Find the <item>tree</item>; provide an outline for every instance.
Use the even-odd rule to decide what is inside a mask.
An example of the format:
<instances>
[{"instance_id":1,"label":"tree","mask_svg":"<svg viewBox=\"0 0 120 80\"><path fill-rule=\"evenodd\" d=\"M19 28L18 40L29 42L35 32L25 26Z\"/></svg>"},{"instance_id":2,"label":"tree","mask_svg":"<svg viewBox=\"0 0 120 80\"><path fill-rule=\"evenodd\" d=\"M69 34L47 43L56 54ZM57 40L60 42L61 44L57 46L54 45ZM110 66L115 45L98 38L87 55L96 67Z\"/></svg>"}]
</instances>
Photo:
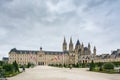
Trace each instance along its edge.
<instances>
[{"instance_id":1,"label":"tree","mask_svg":"<svg viewBox=\"0 0 120 80\"><path fill-rule=\"evenodd\" d=\"M31 67L31 63L29 62L28 61L27 68L30 68Z\"/></svg>"},{"instance_id":2,"label":"tree","mask_svg":"<svg viewBox=\"0 0 120 80\"><path fill-rule=\"evenodd\" d=\"M82 68L85 68L85 62L82 63Z\"/></svg>"},{"instance_id":3,"label":"tree","mask_svg":"<svg viewBox=\"0 0 120 80\"><path fill-rule=\"evenodd\" d=\"M15 72L19 72L19 68L17 62L15 61L14 60L13 65Z\"/></svg>"},{"instance_id":4,"label":"tree","mask_svg":"<svg viewBox=\"0 0 120 80\"><path fill-rule=\"evenodd\" d=\"M92 71L95 69L95 65L93 59L90 64L90 66L89 70Z\"/></svg>"}]
</instances>

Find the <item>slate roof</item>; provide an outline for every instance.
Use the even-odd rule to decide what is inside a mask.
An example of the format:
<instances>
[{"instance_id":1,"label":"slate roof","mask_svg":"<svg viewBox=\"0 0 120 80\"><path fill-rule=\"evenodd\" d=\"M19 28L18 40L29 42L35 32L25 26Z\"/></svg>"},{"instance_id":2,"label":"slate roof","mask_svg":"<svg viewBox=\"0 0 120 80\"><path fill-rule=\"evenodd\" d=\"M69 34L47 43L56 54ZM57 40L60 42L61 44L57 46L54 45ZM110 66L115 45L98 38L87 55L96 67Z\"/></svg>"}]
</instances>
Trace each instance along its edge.
<instances>
[{"instance_id":1,"label":"slate roof","mask_svg":"<svg viewBox=\"0 0 120 80\"><path fill-rule=\"evenodd\" d=\"M88 50L88 48L86 47L84 47L84 50Z\"/></svg>"},{"instance_id":2,"label":"slate roof","mask_svg":"<svg viewBox=\"0 0 120 80\"><path fill-rule=\"evenodd\" d=\"M69 51L62 52L64 51L44 51L46 55L47 54L64 54L62 53L67 54L68 52Z\"/></svg>"},{"instance_id":3,"label":"slate roof","mask_svg":"<svg viewBox=\"0 0 120 80\"><path fill-rule=\"evenodd\" d=\"M9 60L9 58L7 57L3 57L2 60Z\"/></svg>"},{"instance_id":4,"label":"slate roof","mask_svg":"<svg viewBox=\"0 0 120 80\"><path fill-rule=\"evenodd\" d=\"M76 46L79 45L80 45L80 41L78 39L77 41Z\"/></svg>"},{"instance_id":5,"label":"slate roof","mask_svg":"<svg viewBox=\"0 0 120 80\"><path fill-rule=\"evenodd\" d=\"M113 51L111 55L116 55L117 53L117 51Z\"/></svg>"},{"instance_id":6,"label":"slate roof","mask_svg":"<svg viewBox=\"0 0 120 80\"><path fill-rule=\"evenodd\" d=\"M17 50L16 48L12 48L14 49L10 49L12 50L8 53L15 52L18 54L28 54L33 53L31 54L36 54L40 51L36 50L37 51L33 50ZM70 52L66 51L62 52L64 51L42 51L46 53L44 54L64 54L62 53L67 54Z\"/></svg>"},{"instance_id":7,"label":"slate roof","mask_svg":"<svg viewBox=\"0 0 120 80\"><path fill-rule=\"evenodd\" d=\"M17 50L16 48L12 48L14 49L10 49L12 50L8 53L15 52L19 54L27 54L31 53L35 54L39 51L31 50Z\"/></svg>"}]
</instances>

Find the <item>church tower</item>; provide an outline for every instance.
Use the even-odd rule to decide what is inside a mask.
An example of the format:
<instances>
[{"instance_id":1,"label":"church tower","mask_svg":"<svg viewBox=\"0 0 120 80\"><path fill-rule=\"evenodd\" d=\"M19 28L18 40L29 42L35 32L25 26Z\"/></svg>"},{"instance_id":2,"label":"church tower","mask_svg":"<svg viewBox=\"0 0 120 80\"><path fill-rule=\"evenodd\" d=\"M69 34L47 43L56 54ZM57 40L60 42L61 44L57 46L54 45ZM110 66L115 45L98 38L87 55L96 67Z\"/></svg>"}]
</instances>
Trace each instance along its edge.
<instances>
[{"instance_id":1,"label":"church tower","mask_svg":"<svg viewBox=\"0 0 120 80\"><path fill-rule=\"evenodd\" d=\"M82 41L81 53L82 54L84 54L84 45Z\"/></svg>"},{"instance_id":2,"label":"church tower","mask_svg":"<svg viewBox=\"0 0 120 80\"><path fill-rule=\"evenodd\" d=\"M94 46L93 53L94 57L96 54L96 47Z\"/></svg>"},{"instance_id":3,"label":"church tower","mask_svg":"<svg viewBox=\"0 0 120 80\"><path fill-rule=\"evenodd\" d=\"M82 41L82 48L84 48L84 45Z\"/></svg>"},{"instance_id":4,"label":"church tower","mask_svg":"<svg viewBox=\"0 0 120 80\"><path fill-rule=\"evenodd\" d=\"M88 43L88 47L89 51L91 47L90 44L91 43Z\"/></svg>"},{"instance_id":5,"label":"church tower","mask_svg":"<svg viewBox=\"0 0 120 80\"><path fill-rule=\"evenodd\" d=\"M65 37L64 38L63 47L63 51L67 51L67 43Z\"/></svg>"},{"instance_id":6,"label":"church tower","mask_svg":"<svg viewBox=\"0 0 120 80\"><path fill-rule=\"evenodd\" d=\"M78 39L77 42L75 46L75 50L79 50L81 47L80 41Z\"/></svg>"},{"instance_id":7,"label":"church tower","mask_svg":"<svg viewBox=\"0 0 120 80\"><path fill-rule=\"evenodd\" d=\"M89 42L88 45L88 54L91 54L91 46Z\"/></svg>"},{"instance_id":8,"label":"church tower","mask_svg":"<svg viewBox=\"0 0 120 80\"><path fill-rule=\"evenodd\" d=\"M73 50L73 45L72 38L70 38L69 49L70 52L74 51Z\"/></svg>"}]
</instances>

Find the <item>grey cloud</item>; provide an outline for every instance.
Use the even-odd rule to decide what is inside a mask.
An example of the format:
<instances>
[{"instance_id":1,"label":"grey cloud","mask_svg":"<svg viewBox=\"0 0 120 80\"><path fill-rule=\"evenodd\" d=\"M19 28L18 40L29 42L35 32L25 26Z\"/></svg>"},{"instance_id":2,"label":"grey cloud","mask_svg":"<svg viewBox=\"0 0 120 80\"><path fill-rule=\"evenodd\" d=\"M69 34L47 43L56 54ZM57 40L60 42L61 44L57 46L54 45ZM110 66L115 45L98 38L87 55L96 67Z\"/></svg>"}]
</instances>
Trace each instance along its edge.
<instances>
[{"instance_id":1,"label":"grey cloud","mask_svg":"<svg viewBox=\"0 0 120 80\"><path fill-rule=\"evenodd\" d=\"M89 6L87 7L91 7L90 8L98 6L105 3L107 0L89 0L87 5Z\"/></svg>"},{"instance_id":2,"label":"grey cloud","mask_svg":"<svg viewBox=\"0 0 120 80\"><path fill-rule=\"evenodd\" d=\"M0 2L0 6L2 6L8 3L14 1L12 0L1 0Z\"/></svg>"},{"instance_id":3,"label":"grey cloud","mask_svg":"<svg viewBox=\"0 0 120 80\"><path fill-rule=\"evenodd\" d=\"M48 50L61 50L62 40L63 42L63 37L66 36L68 43L69 41L69 37L73 36L73 42L76 43L76 40L79 39L87 45L88 41L89 42L93 43L90 45L96 45L99 54L103 52L109 52L113 47L118 49L120 37L119 36L119 18L119 7L119 1L103 0L43 0L10 0L8 3L8 0L5 0L5 2L2 0L2 3L0 0L0 4L2 4L0 8L0 33L0 42L1 46L0 47L0 55L4 56L4 52L6 56L10 49L14 47L18 48L19 49L39 49L40 46L43 46L43 49ZM110 46L110 42L113 45L115 46ZM101 44L105 44L104 48L101 48L104 46Z\"/></svg>"}]
</instances>

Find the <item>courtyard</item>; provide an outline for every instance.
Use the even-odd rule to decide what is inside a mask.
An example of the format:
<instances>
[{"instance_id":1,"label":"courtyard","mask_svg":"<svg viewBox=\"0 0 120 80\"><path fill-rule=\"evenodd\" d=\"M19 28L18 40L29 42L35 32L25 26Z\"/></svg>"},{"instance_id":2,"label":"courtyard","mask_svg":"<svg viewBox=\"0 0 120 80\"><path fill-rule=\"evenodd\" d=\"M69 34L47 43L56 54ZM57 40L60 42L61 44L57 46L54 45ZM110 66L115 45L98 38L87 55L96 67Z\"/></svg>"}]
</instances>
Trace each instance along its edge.
<instances>
[{"instance_id":1,"label":"courtyard","mask_svg":"<svg viewBox=\"0 0 120 80\"><path fill-rule=\"evenodd\" d=\"M109 74L101 73L86 71L89 69L85 68L81 68L77 69L79 68L74 68L70 70L69 68L59 68L47 66L36 66L36 67L28 69L26 69L26 71L16 76L9 78L7 79L10 80L119 80L120 78L120 74Z\"/></svg>"}]
</instances>

